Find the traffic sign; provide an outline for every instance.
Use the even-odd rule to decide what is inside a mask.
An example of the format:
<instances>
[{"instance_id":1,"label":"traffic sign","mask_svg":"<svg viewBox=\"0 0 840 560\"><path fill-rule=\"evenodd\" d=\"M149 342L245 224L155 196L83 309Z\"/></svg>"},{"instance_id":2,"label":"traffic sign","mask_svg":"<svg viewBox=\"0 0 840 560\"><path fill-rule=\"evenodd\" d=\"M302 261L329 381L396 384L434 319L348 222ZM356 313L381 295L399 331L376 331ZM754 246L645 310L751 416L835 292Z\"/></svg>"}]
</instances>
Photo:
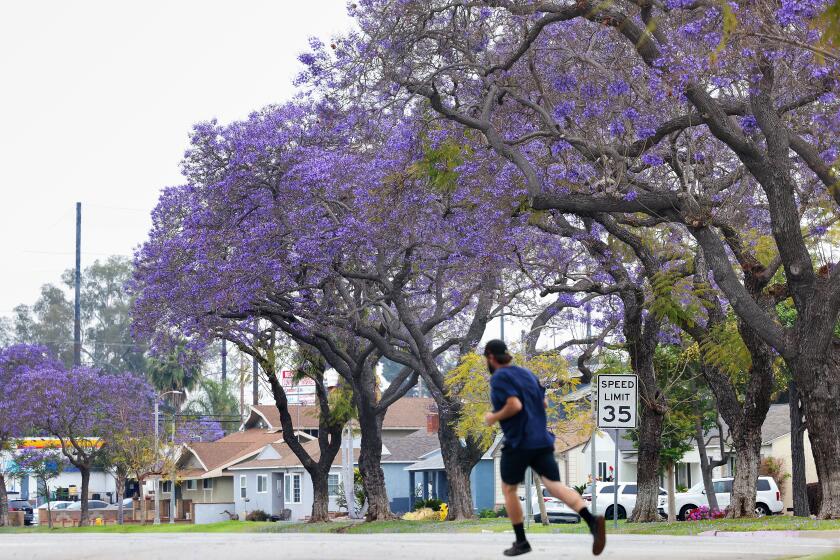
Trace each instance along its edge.
<instances>
[{"instance_id":1,"label":"traffic sign","mask_svg":"<svg viewBox=\"0 0 840 560\"><path fill-rule=\"evenodd\" d=\"M597 422L598 428L632 429L637 427L638 383L638 376L629 374L614 375L610 374L603 374L597 376Z\"/></svg>"}]
</instances>

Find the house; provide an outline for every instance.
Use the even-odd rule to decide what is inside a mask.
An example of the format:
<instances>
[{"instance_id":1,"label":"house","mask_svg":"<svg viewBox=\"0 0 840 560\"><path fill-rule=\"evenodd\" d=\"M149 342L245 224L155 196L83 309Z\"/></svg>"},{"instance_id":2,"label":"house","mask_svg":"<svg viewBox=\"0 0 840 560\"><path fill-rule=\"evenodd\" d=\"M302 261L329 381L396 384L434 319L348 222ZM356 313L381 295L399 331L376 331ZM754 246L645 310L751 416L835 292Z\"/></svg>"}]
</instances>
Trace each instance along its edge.
<instances>
[{"instance_id":1,"label":"house","mask_svg":"<svg viewBox=\"0 0 840 560\"><path fill-rule=\"evenodd\" d=\"M236 511L243 519L249 511L261 510L272 516L281 516L284 510L289 510L292 520L302 520L311 515L314 493L311 477L295 454L286 443L275 443L266 446L255 458L238 463L226 469L233 477L235 491L234 498ZM328 478L329 504L328 508L330 512L339 512L338 502L341 477L342 457L340 452L334 459ZM319 456L319 443L313 440L303 443L304 450L316 461ZM358 440L353 443L354 466L358 464L359 451Z\"/></svg>"},{"instance_id":2,"label":"house","mask_svg":"<svg viewBox=\"0 0 840 560\"><path fill-rule=\"evenodd\" d=\"M188 506L196 523L222 520L229 513L235 513L242 517L249 511L260 509L271 515L281 515L285 509L291 510L292 519L303 519L311 513L313 495L311 478L284 440L278 410L272 405L255 405L239 431L214 442L201 442L185 445L178 462L181 497ZM402 447L397 442L401 439L426 430L433 400L425 398L402 398L390 406L383 420L383 465L390 496L399 495L391 504L395 511L408 511L411 503L407 490L401 494L401 488L408 485L407 474L403 469L419 459L410 448L425 449L430 448L429 437L416 436ZM290 407L298 438L313 458L318 456L318 442L312 441L318 432L318 406L296 405ZM339 454L335 459L330 477L330 511L338 511L337 499L341 458ZM160 497L167 501L170 495L165 482ZM355 464L358 459L358 440L353 444ZM392 456L388 444L395 446L396 454Z\"/></svg>"},{"instance_id":3,"label":"house","mask_svg":"<svg viewBox=\"0 0 840 560\"><path fill-rule=\"evenodd\" d=\"M405 436L394 434L383 435L383 443L384 447L381 465L385 478L386 486L392 512L398 515L412 510L414 502L411 481L406 468L416 463L439 449L440 444L436 433L431 433L425 428Z\"/></svg>"},{"instance_id":4,"label":"house","mask_svg":"<svg viewBox=\"0 0 840 560\"><path fill-rule=\"evenodd\" d=\"M409 491L413 491L409 496L409 509L413 500L420 499L426 500L433 498L446 502L449 496L449 487L441 450L438 445L435 449L421 456L418 461L404 468L409 474ZM479 513L481 510L494 508L494 494L495 490L493 446L484 454L473 468L470 474L471 490L474 511Z\"/></svg>"}]
</instances>

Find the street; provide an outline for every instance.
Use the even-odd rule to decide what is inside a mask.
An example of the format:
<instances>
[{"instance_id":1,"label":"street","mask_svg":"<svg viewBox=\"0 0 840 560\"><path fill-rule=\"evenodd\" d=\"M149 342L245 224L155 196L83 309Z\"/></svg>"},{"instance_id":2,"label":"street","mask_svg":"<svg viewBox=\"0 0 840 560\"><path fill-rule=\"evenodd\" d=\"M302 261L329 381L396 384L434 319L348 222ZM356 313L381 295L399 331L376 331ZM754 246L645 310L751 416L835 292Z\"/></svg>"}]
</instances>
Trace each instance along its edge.
<instances>
[{"instance_id":1,"label":"street","mask_svg":"<svg viewBox=\"0 0 840 560\"><path fill-rule=\"evenodd\" d=\"M0 559L5 560L89 560L119 558L130 560L151 560L162 559L197 560L318 559L367 560L371 558L387 558L391 560L414 560L448 558L467 560L502 558L501 550L514 538L508 534L409 534L342 535L328 534L229 534L65 534L61 535L13 534L0 536ZM827 553L840 544L834 533L831 538L763 535L690 537L623 535L610 536L603 558L642 559L735 559L794 558ZM535 535L530 539L535 551L527 558L591 558L589 537L577 535Z\"/></svg>"}]
</instances>

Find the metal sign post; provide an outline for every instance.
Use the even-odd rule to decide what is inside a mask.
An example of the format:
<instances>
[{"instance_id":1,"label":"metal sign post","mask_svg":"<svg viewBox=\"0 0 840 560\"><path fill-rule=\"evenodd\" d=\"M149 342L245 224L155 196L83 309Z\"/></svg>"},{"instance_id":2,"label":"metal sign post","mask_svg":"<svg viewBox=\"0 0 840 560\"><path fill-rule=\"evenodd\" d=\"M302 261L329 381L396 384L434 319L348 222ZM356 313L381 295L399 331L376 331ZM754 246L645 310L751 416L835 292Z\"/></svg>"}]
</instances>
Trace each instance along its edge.
<instances>
[{"instance_id":1,"label":"metal sign post","mask_svg":"<svg viewBox=\"0 0 840 560\"><path fill-rule=\"evenodd\" d=\"M597 377L597 424L598 428L614 428L614 463L613 486L613 515L614 525L617 529L618 509L618 498L619 455L618 448L621 429L635 429L637 425L638 379L636 375L626 374L620 375L604 374Z\"/></svg>"},{"instance_id":2,"label":"metal sign post","mask_svg":"<svg viewBox=\"0 0 840 560\"><path fill-rule=\"evenodd\" d=\"M619 473L618 446L619 430L615 428L614 433L614 493L613 514L614 528L618 529L618 489Z\"/></svg>"}]
</instances>

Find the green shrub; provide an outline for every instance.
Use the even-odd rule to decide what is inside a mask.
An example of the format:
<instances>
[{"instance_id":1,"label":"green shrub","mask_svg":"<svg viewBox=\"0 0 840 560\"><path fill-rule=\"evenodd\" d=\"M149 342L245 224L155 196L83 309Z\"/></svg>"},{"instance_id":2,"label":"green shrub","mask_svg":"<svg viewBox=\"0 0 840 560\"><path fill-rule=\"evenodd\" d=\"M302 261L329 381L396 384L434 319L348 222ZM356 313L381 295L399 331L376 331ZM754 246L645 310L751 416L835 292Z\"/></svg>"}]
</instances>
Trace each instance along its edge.
<instances>
[{"instance_id":1,"label":"green shrub","mask_svg":"<svg viewBox=\"0 0 840 560\"><path fill-rule=\"evenodd\" d=\"M265 511L261 510L253 510L247 514L246 519L247 521L251 521L260 522L268 521L270 517Z\"/></svg>"},{"instance_id":2,"label":"green shrub","mask_svg":"<svg viewBox=\"0 0 840 560\"><path fill-rule=\"evenodd\" d=\"M492 509L482 509L479 513L479 517L483 519L490 519L498 517L497 516L497 512Z\"/></svg>"},{"instance_id":3,"label":"green shrub","mask_svg":"<svg viewBox=\"0 0 840 560\"><path fill-rule=\"evenodd\" d=\"M507 508L503 505L498 509L496 511L496 516L500 518L507 518L508 516L506 509Z\"/></svg>"}]
</instances>

